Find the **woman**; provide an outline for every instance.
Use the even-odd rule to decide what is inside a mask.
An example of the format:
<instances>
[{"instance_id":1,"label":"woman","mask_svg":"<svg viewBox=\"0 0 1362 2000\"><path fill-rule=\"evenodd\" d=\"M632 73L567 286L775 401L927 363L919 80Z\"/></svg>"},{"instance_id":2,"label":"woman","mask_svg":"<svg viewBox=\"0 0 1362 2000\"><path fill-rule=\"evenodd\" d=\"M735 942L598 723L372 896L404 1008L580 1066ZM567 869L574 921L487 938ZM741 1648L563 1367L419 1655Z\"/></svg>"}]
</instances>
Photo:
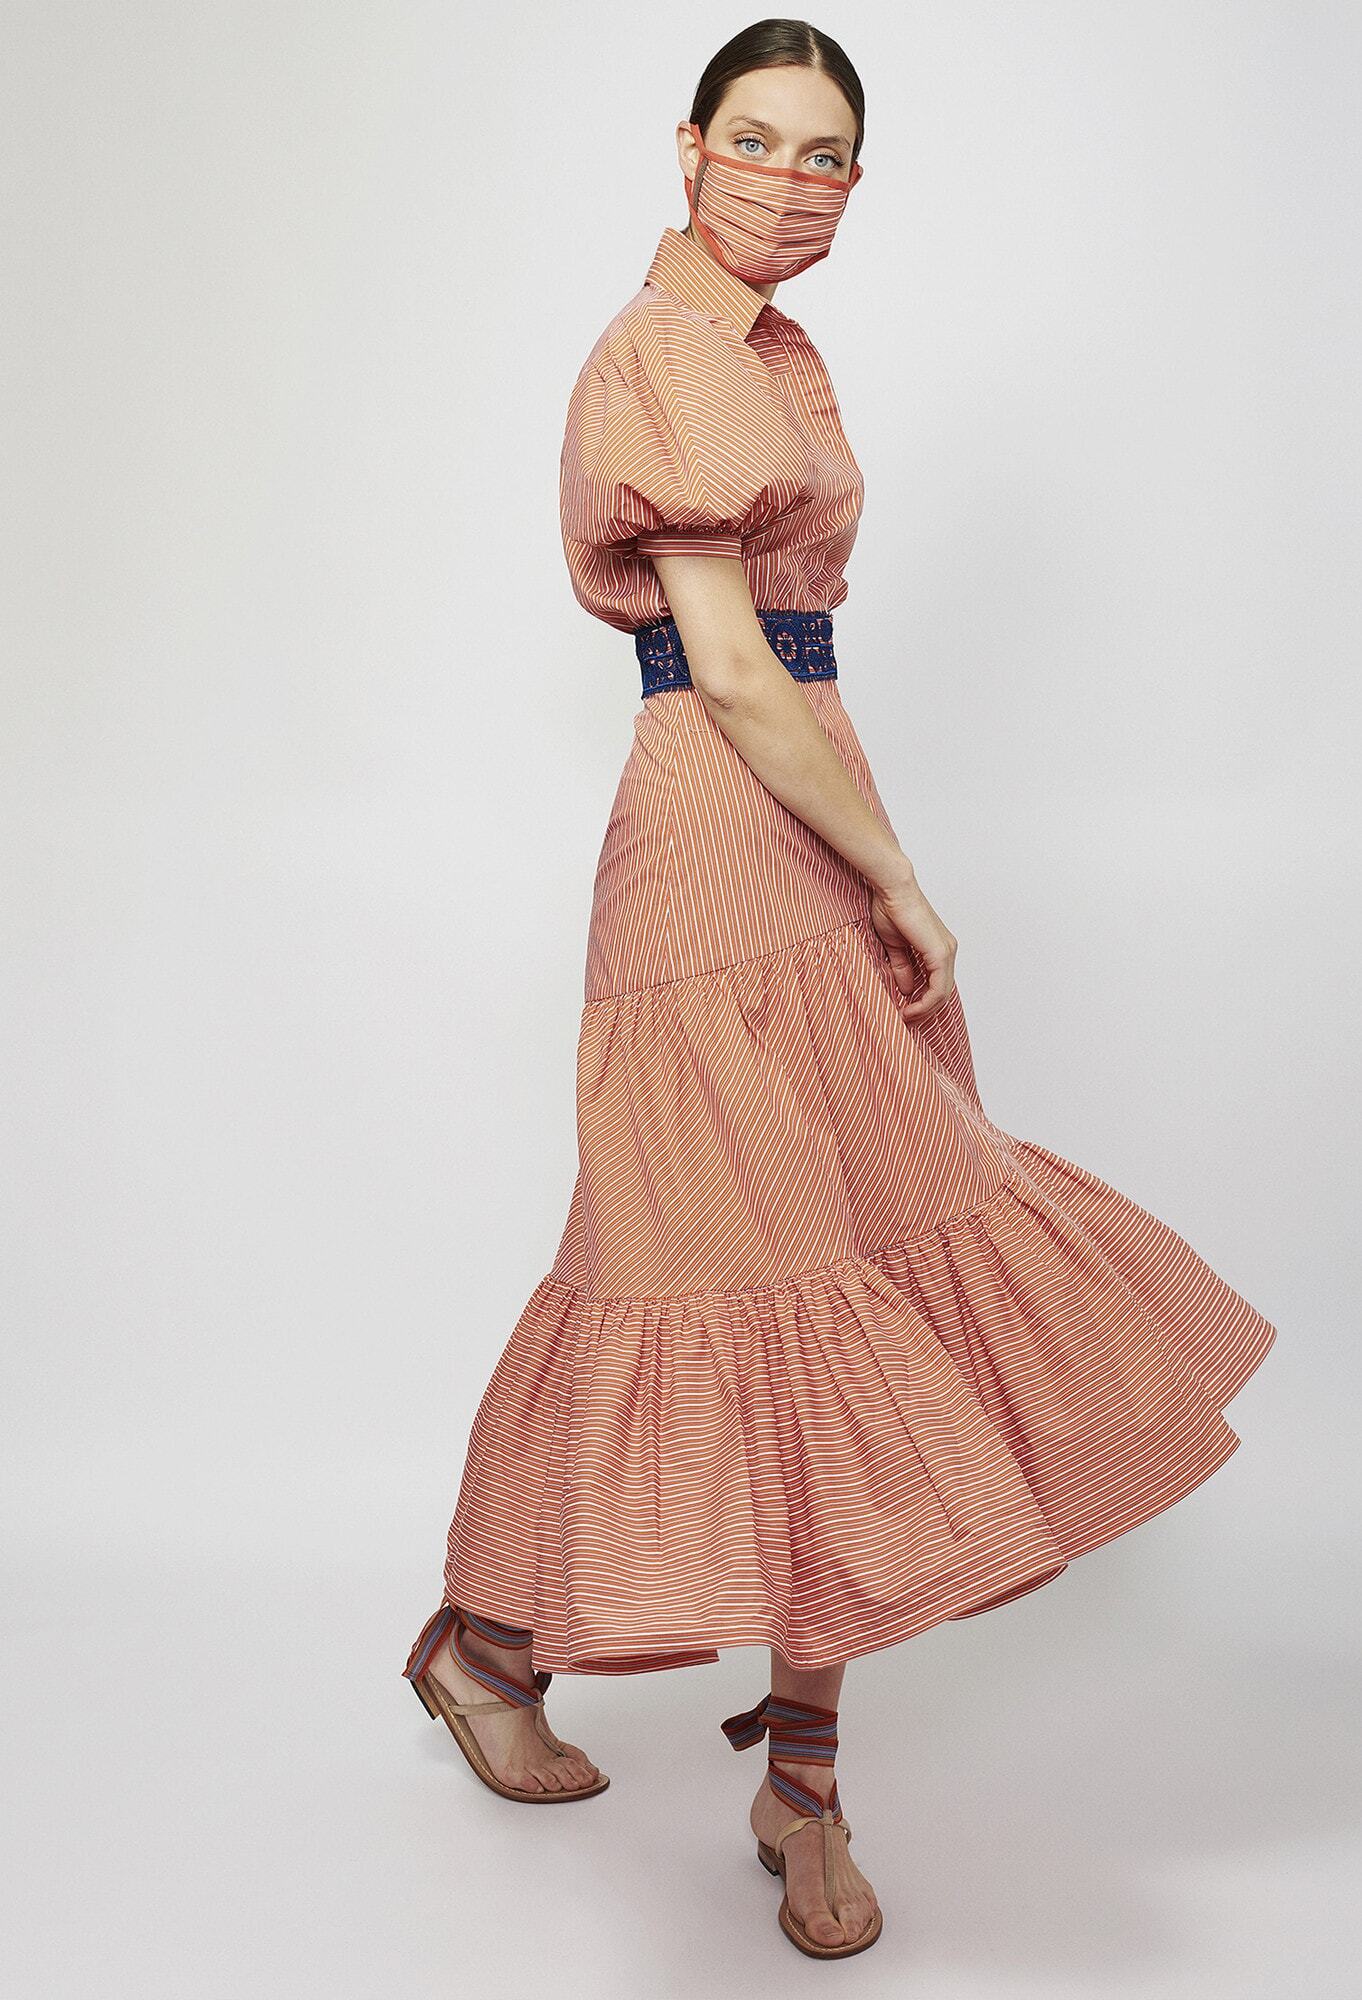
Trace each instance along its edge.
<instances>
[{"instance_id":1,"label":"woman","mask_svg":"<svg viewBox=\"0 0 1362 2000\"><path fill-rule=\"evenodd\" d=\"M1016 1598L1195 1488L1238 1446L1222 1411L1267 1351L1276 1330L1165 1224L1083 1168L998 1128L981 1108L955 972L956 944L895 837L840 693L829 613L842 602L863 487L822 361L801 327L771 303L776 285L826 255L859 169L864 93L842 49L804 22L766 21L741 33L712 60L677 138L690 222L664 230L642 288L606 326L571 391L562 459L562 531L573 590L588 612L634 637L644 689L595 875L578 1064L579 1170L559 1253L513 1330L474 1419L439 1605L403 1670L488 1784L526 1803L581 1799L609 1783L586 1753L549 1730L542 1701L553 1672L631 1673L716 1660L720 1646L770 1645L770 1687L755 1707L721 1722L735 1749L768 1737L768 1768L749 1815L763 1863L786 1880L780 1925L803 1952L839 1957L872 1944L883 1924L872 1887L851 1858L833 1768L844 1661Z\"/></svg>"}]
</instances>

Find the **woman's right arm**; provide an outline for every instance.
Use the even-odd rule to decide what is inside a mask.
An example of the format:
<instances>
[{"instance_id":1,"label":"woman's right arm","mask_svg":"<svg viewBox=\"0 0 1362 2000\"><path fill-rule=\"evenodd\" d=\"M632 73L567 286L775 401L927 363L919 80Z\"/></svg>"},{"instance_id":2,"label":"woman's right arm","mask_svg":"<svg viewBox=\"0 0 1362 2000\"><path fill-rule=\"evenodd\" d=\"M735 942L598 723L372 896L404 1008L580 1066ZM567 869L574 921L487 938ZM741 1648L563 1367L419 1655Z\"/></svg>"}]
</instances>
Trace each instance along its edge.
<instances>
[{"instance_id":1,"label":"woman's right arm","mask_svg":"<svg viewBox=\"0 0 1362 2000\"><path fill-rule=\"evenodd\" d=\"M688 659L692 683L712 718L769 791L867 878L874 891L871 914L901 990L910 994L925 972L929 984L902 1012L909 1018L926 1017L943 1004L953 987L957 942L921 892L912 863L885 822L873 811L819 723L813 707L772 652L756 615L741 558L712 555L656 555L652 558Z\"/></svg>"}]
</instances>

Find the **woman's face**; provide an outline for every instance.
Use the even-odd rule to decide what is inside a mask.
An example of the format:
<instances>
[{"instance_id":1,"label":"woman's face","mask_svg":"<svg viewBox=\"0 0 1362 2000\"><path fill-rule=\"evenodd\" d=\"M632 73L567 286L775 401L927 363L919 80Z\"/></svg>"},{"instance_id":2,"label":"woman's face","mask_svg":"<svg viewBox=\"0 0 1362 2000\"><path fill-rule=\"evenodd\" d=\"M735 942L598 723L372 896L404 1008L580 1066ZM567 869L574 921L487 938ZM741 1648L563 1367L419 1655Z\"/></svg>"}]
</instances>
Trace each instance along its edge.
<instances>
[{"instance_id":1,"label":"woman's face","mask_svg":"<svg viewBox=\"0 0 1362 2000\"><path fill-rule=\"evenodd\" d=\"M835 83L825 73L799 64L753 70L730 84L703 137L708 151L732 158L848 180L857 123L849 103ZM688 122L677 126L678 153L683 173L692 179L700 157Z\"/></svg>"}]
</instances>

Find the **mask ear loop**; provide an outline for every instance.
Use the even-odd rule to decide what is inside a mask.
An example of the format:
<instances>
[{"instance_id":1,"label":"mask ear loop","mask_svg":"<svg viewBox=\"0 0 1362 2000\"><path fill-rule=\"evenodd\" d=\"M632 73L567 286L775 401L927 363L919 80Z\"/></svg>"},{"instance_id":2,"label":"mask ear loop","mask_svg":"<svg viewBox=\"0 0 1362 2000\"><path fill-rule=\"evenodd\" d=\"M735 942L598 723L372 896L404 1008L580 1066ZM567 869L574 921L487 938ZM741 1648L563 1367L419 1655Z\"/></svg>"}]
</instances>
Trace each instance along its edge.
<instances>
[{"instance_id":1,"label":"mask ear loop","mask_svg":"<svg viewBox=\"0 0 1362 2000\"><path fill-rule=\"evenodd\" d=\"M690 121L690 130L694 136L697 149L697 159L690 181L688 201L691 229L717 254L717 248L704 224L699 221L698 212L701 186L709 157L695 121Z\"/></svg>"},{"instance_id":2,"label":"mask ear loop","mask_svg":"<svg viewBox=\"0 0 1362 2000\"><path fill-rule=\"evenodd\" d=\"M694 136L697 152L696 164L691 177L691 202L693 207L698 206L701 185L708 158L702 137L695 122L691 120L689 128Z\"/></svg>"}]
</instances>

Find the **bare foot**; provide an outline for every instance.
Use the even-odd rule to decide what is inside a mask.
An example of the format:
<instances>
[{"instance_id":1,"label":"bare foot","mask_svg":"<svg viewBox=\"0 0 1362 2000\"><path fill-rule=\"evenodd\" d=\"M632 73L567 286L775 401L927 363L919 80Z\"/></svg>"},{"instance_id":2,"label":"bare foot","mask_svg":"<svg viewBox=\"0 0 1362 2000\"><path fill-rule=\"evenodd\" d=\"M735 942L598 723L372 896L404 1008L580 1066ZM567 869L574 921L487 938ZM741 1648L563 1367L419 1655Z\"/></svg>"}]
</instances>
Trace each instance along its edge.
<instances>
[{"instance_id":1,"label":"bare foot","mask_svg":"<svg viewBox=\"0 0 1362 2000\"><path fill-rule=\"evenodd\" d=\"M494 1774L502 1783L522 1790L575 1790L598 1781L602 1773L578 1746L562 1741L549 1727L542 1708L497 1703L495 1708L462 1718L470 1726ZM462 1669L445 1640L425 1671L458 1703L495 1700L491 1690ZM500 1649L465 1627L460 1636L461 1647L479 1666L523 1680L528 1676L528 1649Z\"/></svg>"},{"instance_id":2,"label":"bare foot","mask_svg":"<svg viewBox=\"0 0 1362 2000\"><path fill-rule=\"evenodd\" d=\"M791 1911L815 1942L831 1945L854 1941L864 1933L879 1906L873 1888L852 1858L845 1835L835 1831L831 1839L833 1892L831 1909L824 1889L824 1836L820 1822L810 1819L808 1826L791 1833L781 1847L785 1863L785 1886ZM755 1836L772 1847L780 1831L797 1816L793 1808L773 1791L764 1778L751 1807L750 1822ZM799 1779L824 1800L829 1796L834 1776L827 1766L799 1762Z\"/></svg>"}]
</instances>

